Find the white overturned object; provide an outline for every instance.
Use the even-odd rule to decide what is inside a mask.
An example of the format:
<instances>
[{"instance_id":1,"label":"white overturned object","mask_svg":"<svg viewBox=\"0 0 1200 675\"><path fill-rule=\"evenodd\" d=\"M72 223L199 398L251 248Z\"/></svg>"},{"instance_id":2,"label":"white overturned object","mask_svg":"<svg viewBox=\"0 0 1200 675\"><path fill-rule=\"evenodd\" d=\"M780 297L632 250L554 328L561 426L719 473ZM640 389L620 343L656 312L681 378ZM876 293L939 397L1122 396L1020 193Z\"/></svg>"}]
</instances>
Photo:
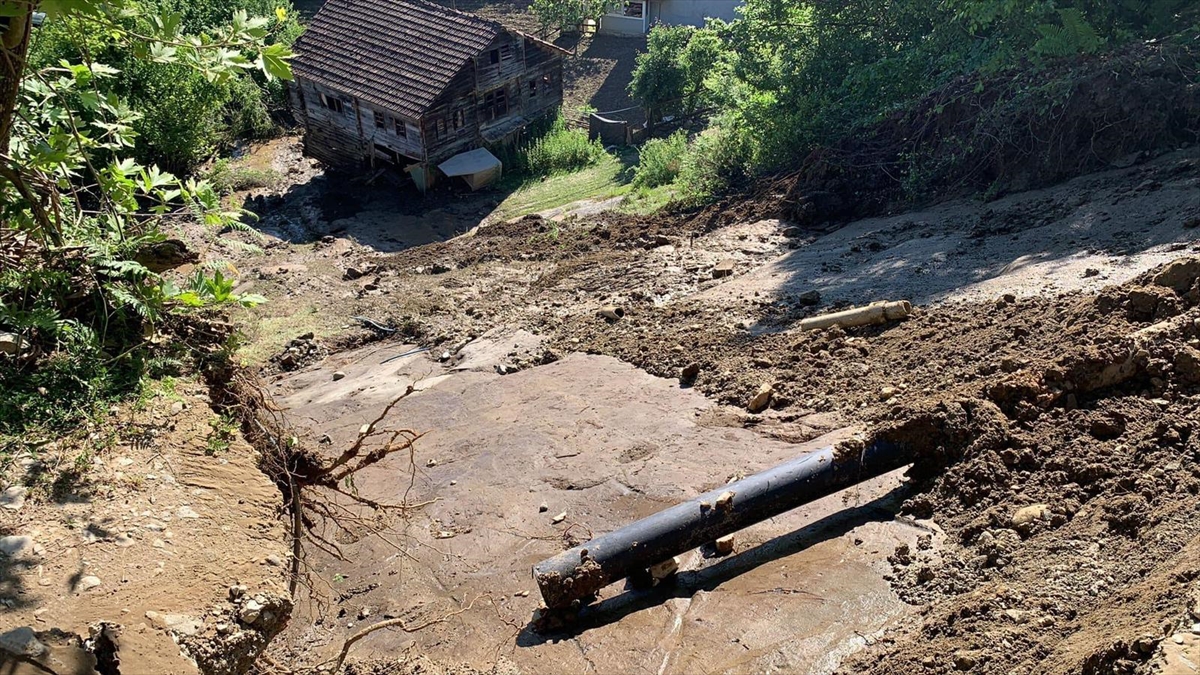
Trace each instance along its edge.
<instances>
[{"instance_id":1,"label":"white overturned object","mask_svg":"<svg viewBox=\"0 0 1200 675\"><path fill-rule=\"evenodd\" d=\"M499 178L502 172L502 162L485 148L480 148L453 156L444 162L438 165L438 169L450 177L461 176L474 191Z\"/></svg>"},{"instance_id":2,"label":"white overturned object","mask_svg":"<svg viewBox=\"0 0 1200 675\"><path fill-rule=\"evenodd\" d=\"M881 301L865 306L809 318L802 320L799 325L801 330L814 330L828 328L833 326L850 327L880 324L906 318L912 313L912 304L908 301Z\"/></svg>"}]
</instances>

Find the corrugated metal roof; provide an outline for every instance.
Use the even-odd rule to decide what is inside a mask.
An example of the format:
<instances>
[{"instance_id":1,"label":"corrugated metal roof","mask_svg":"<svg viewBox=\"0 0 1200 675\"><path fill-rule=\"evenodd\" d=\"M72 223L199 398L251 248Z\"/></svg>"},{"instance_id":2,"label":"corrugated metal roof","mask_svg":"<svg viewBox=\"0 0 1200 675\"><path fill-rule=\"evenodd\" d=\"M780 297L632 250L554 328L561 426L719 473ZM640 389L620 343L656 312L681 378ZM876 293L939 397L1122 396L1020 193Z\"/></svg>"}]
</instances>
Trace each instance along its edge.
<instances>
[{"instance_id":1,"label":"corrugated metal roof","mask_svg":"<svg viewBox=\"0 0 1200 675\"><path fill-rule=\"evenodd\" d=\"M411 118L420 118L472 56L480 53L504 29L500 24L422 0L327 0L294 46L293 71L298 78L310 80Z\"/></svg>"}]
</instances>

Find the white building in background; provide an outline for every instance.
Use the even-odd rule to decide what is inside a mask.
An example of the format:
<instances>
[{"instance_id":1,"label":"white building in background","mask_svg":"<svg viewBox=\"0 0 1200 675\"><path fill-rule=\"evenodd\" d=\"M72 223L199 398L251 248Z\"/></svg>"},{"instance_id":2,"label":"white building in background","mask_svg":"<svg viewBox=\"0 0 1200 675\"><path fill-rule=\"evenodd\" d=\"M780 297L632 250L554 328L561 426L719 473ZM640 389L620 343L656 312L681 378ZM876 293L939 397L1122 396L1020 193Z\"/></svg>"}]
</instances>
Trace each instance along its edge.
<instances>
[{"instance_id":1,"label":"white building in background","mask_svg":"<svg viewBox=\"0 0 1200 675\"><path fill-rule=\"evenodd\" d=\"M717 18L730 21L738 17L737 8L743 4L743 0L628 0L623 10L602 17L598 30L600 34L633 36L646 34L654 24L659 22L670 25L688 25L703 27L707 18Z\"/></svg>"}]
</instances>

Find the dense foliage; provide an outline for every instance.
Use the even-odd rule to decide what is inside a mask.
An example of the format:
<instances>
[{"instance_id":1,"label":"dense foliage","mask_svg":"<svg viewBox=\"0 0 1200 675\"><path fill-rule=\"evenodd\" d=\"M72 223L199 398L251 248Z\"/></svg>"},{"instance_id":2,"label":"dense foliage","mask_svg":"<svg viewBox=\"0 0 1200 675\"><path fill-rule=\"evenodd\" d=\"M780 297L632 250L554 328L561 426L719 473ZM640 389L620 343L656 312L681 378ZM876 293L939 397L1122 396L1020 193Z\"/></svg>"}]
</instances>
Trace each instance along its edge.
<instances>
[{"instance_id":1,"label":"dense foliage","mask_svg":"<svg viewBox=\"0 0 1200 675\"><path fill-rule=\"evenodd\" d=\"M272 115L280 115L286 106L286 91L281 80L251 73L244 77L218 79L174 60L168 46L156 52L150 44L136 51L106 38L93 17L69 12L47 21L33 33L28 65L33 72L52 67L64 60L79 60L81 53L118 71L105 88L140 114L131 122L135 156L140 162L156 164L165 170L186 174L219 150L241 139L261 138L272 134L278 125ZM288 0L146 0L139 2L137 15L118 19L125 29L141 34L151 33L157 17L167 17L182 34L207 34L219 29L237 12L274 19L266 27L265 43L289 47L302 30Z\"/></svg>"},{"instance_id":2,"label":"dense foliage","mask_svg":"<svg viewBox=\"0 0 1200 675\"><path fill-rule=\"evenodd\" d=\"M189 276L169 279L162 272L195 259L181 242L168 241L160 227L164 218L193 219L213 227L242 227L239 213L223 211L217 194L207 182L176 177L135 157L169 155L168 146L188 134L205 133L239 116L219 94L249 87L252 72L258 82L290 77L288 48L277 40L289 20L284 9L259 19L230 6L180 5L89 0L38 3L48 13L41 28L32 29L34 4L26 1L0 2L0 223L0 403L0 458L9 442L37 444L28 430L69 424L137 385L145 373L175 367L191 346L220 349L194 325L189 329L184 319L225 303L256 304L264 298L234 293L234 282L218 266L200 267ZM193 31L184 21L209 22Z\"/></svg>"},{"instance_id":3,"label":"dense foliage","mask_svg":"<svg viewBox=\"0 0 1200 675\"><path fill-rule=\"evenodd\" d=\"M529 9L537 18L542 36L546 38L552 31L576 32L588 21L596 22L605 14L616 10L624 5L624 0L533 0Z\"/></svg>"},{"instance_id":4,"label":"dense foliage","mask_svg":"<svg viewBox=\"0 0 1200 675\"><path fill-rule=\"evenodd\" d=\"M1170 36L1197 24L1197 8L1190 0L1041 0L1030 2L1011 0L822 0L746 0L740 19L727 23L716 21L702 29L658 26L652 30L646 53L639 55L630 92L657 116L709 107L715 110L708 130L692 143L683 173L692 194L702 195L748 176L791 166L814 148L852 134L913 103L920 96L961 76L993 74L1010 68L1037 69L1057 58L1111 49L1138 39Z\"/></svg>"},{"instance_id":5,"label":"dense foliage","mask_svg":"<svg viewBox=\"0 0 1200 675\"><path fill-rule=\"evenodd\" d=\"M527 128L528 140L504 151L499 151L507 171L523 177L540 177L570 172L596 164L606 155L605 150L598 140L589 140L586 130L569 128L561 112Z\"/></svg>"}]
</instances>

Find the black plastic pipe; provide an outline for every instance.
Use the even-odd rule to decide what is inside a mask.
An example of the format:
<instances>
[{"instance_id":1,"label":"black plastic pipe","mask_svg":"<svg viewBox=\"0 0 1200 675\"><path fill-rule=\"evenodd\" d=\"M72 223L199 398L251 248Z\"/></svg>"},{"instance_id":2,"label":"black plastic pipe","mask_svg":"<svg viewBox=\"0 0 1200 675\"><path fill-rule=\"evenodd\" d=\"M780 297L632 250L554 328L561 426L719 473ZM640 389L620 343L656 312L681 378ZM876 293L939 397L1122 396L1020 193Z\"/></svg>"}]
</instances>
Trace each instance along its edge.
<instances>
[{"instance_id":1,"label":"black plastic pipe","mask_svg":"<svg viewBox=\"0 0 1200 675\"><path fill-rule=\"evenodd\" d=\"M827 447L717 489L638 521L534 565L533 574L548 608L565 610L577 602L590 600L604 586L677 555L817 499L911 463L914 454L908 449L889 442L877 441L860 450Z\"/></svg>"}]
</instances>

